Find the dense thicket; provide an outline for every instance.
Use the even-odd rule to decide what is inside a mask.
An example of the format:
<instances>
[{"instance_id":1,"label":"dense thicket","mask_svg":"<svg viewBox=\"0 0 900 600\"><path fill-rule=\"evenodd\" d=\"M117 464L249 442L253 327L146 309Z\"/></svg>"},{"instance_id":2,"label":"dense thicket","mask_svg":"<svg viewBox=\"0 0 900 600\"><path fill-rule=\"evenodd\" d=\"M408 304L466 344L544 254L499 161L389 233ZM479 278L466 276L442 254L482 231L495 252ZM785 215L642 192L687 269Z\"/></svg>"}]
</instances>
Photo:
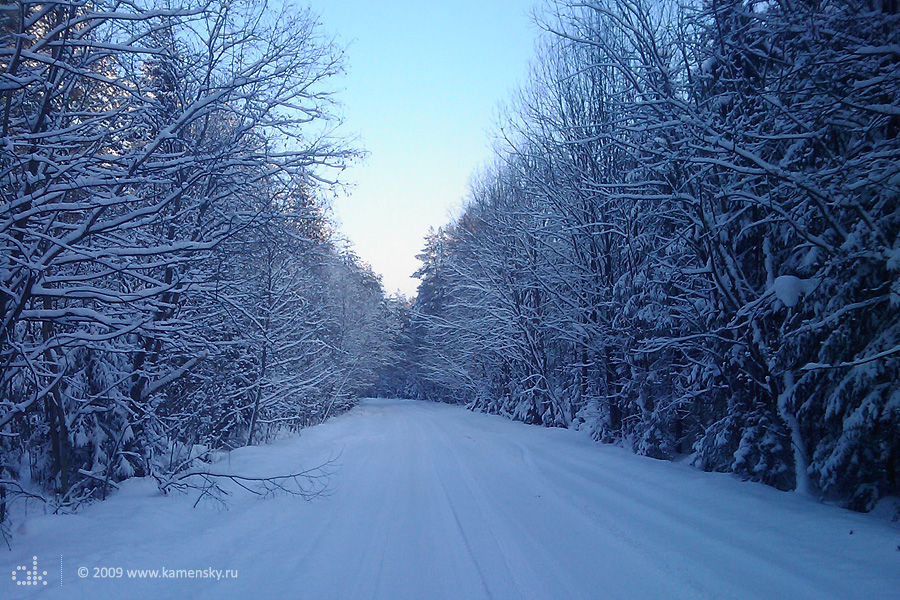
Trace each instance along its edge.
<instances>
[{"instance_id":1,"label":"dense thicket","mask_svg":"<svg viewBox=\"0 0 900 600\"><path fill-rule=\"evenodd\" d=\"M352 395L374 382L376 365L387 353L378 323L386 310L378 277L335 242L318 197L328 174L354 154L333 140L334 116L327 82L341 70L341 52L319 33L315 16L286 6L276 15L264 3L223 0L120 2L50 1L4 4L0 24L0 429L0 524L6 522L8 502L23 495L39 496L54 507L75 505L129 476L163 473L185 467L200 451L253 443L284 427L302 427L343 409Z\"/></svg>"},{"instance_id":2,"label":"dense thicket","mask_svg":"<svg viewBox=\"0 0 900 600\"><path fill-rule=\"evenodd\" d=\"M599 440L624 444L642 454L662 458L688 455L703 469L732 472L782 488L826 495L866 511L884 494L900 495L900 88L900 21L896 3L873 0L780 1L728 0L694 4L663 0L593 0L550 5L544 25L548 32L529 83L516 98L502 127L505 143L494 166L474 186L464 215L427 239L413 326L420 364L420 393L538 424L587 428Z\"/></svg>"}]
</instances>

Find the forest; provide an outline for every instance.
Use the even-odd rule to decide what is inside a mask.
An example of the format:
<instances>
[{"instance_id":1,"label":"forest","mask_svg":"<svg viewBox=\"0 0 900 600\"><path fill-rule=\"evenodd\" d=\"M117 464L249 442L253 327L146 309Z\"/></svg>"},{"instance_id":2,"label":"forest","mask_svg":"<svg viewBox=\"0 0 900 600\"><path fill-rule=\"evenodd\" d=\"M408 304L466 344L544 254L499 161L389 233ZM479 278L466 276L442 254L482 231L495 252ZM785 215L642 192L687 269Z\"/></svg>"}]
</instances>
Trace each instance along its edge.
<instances>
[{"instance_id":1,"label":"forest","mask_svg":"<svg viewBox=\"0 0 900 600\"><path fill-rule=\"evenodd\" d=\"M222 1L132 3L100 0L5 3L0 24L0 139L0 318L0 524L9 525L8 507L19 497L35 498L54 511L66 511L111 492L122 479L151 475L165 482L214 451L262 442L278 431L299 429L346 409L386 356L387 305L377 276L337 238L326 213L325 196L339 170L360 153L332 134L338 119L330 86L342 70L342 50L321 32L314 13L288 8L278 15L262 3Z\"/></svg>"},{"instance_id":2,"label":"forest","mask_svg":"<svg viewBox=\"0 0 900 600\"><path fill-rule=\"evenodd\" d=\"M503 112L495 163L478 176L462 216L430 235L422 254L421 283L408 329L407 377L391 380L400 391L547 426L586 429L596 439L660 459L686 459L703 470L728 472L868 512L882 496L900 496L900 84L900 19L897 2L874 0L714 0L695 3L660 0L595 0L552 3L539 20L546 33L528 81Z\"/></svg>"},{"instance_id":3,"label":"forest","mask_svg":"<svg viewBox=\"0 0 900 600\"><path fill-rule=\"evenodd\" d=\"M542 34L528 79L502 110L493 165L478 174L461 215L426 238L416 298L386 297L378 275L342 241L327 212L341 170L363 153L336 134L341 114L333 91L344 67L343 49L324 34L314 12L241 0L52 1L3 3L0 21L0 525L7 536L15 501L27 498L59 513L108 496L125 478L150 476L164 486L216 452L251 445L323 421L367 394L449 402L535 424L587 430L594 439L659 459L678 460L868 511L884 496L900 496L900 17L896 0L625 0L553 1L535 10Z\"/></svg>"}]
</instances>

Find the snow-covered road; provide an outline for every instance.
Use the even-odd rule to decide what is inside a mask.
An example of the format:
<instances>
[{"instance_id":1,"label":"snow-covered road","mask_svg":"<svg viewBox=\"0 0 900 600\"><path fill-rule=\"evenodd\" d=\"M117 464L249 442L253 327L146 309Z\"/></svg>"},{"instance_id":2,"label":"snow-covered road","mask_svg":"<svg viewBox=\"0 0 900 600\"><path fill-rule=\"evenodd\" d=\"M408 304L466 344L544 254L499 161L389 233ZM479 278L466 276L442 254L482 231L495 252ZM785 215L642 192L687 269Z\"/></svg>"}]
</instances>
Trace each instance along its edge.
<instances>
[{"instance_id":1,"label":"snow-covered road","mask_svg":"<svg viewBox=\"0 0 900 600\"><path fill-rule=\"evenodd\" d=\"M308 503L289 496L263 500L235 494L226 512L204 504L192 509L193 497L160 497L151 481L129 481L113 499L90 507L76 516L35 516L24 523L13 540L13 552L1 552L0 597L79 598L135 598L450 599L781 599L900 599L900 529L887 521L838 509L721 474L706 474L685 466L638 457L620 449L596 444L577 432L541 429L448 406L406 401L366 401L352 411L295 438L234 452L223 468L246 474L276 473L317 464L340 452L340 470L331 478L331 495ZM127 569L236 569L238 579L136 578ZM9 574L22 564L31 567L34 555L48 585L24 586L12 582ZM96 578L101 568L123 569L122 577ZM78 578L82 566L89 577Z\"/></svg>"}]
</instances>

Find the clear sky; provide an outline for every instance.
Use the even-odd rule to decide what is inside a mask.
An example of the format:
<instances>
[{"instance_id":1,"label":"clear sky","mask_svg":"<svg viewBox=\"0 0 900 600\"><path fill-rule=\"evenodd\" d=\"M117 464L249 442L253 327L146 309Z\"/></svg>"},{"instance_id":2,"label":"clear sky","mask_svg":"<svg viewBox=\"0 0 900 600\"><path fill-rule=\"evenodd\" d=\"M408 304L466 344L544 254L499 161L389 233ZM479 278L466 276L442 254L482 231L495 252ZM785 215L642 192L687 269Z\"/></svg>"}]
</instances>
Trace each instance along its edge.
<instances>
[{"instance_id":1,"label":"clear sky","mask_svg":"<svg viewBox=\"0 0 900 600\"><path fill-rule=\"evenodd\" d=\"M347 170L341 179L355 187L333 201L334 212L342 233L352 242L358 255L382 275L386 291L413 295L418 281L409 277L420 266L414 256L421 251L428 228L443 225L458 213L471 175L490 160L491 134L498 106L525 77L538 31L531 18L532 0L311 0L311 9L320 14L324 31L336 34L339 44L348 45L347 70L339 97L344 106L345 132L356 132L361 146L369 152L367 159Z\"/></svg>"}]
</instances>

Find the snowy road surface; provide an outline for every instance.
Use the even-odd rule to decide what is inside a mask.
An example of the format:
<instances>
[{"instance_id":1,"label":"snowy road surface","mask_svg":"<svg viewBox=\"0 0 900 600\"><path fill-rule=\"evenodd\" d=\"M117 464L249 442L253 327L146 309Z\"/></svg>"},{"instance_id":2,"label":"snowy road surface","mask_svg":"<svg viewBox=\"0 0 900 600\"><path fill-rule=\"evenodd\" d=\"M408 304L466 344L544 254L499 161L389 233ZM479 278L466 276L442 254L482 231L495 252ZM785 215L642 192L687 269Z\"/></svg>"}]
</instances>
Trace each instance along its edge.
<instances>
[{"instance_id":1,"label":"snowy road surface","mask_svg":"<svg viewBox=\"0 0 900 600\"><path fill-rule=\"evenodd\" d=\"M332 495L309 502L290 497L261 500L235 494L226 512L204 504L192 509L193 496L160 497L150 481L129 481L113 499L92 506L75 516L33 516L17 530L12 552L1 551L0 598L151 598L432 599L767 599L900 599L900 528L884 520L837 509L721 474L707 474L684 466L634 456L623 450L593 443L577 432L541 429L448 406L405 401L367 401L347 414L273 445L237 450L221 468L244 474L277 473L319 463L339 452L340 470L331 478ZM237 570L238 579L163 578L163 570ZM43 579L38 586L17 585L9 575L20 565L32 566L34 556ZM159 570L156 579L139 578L127 569Z\"/></svg>"}]
</instances>

